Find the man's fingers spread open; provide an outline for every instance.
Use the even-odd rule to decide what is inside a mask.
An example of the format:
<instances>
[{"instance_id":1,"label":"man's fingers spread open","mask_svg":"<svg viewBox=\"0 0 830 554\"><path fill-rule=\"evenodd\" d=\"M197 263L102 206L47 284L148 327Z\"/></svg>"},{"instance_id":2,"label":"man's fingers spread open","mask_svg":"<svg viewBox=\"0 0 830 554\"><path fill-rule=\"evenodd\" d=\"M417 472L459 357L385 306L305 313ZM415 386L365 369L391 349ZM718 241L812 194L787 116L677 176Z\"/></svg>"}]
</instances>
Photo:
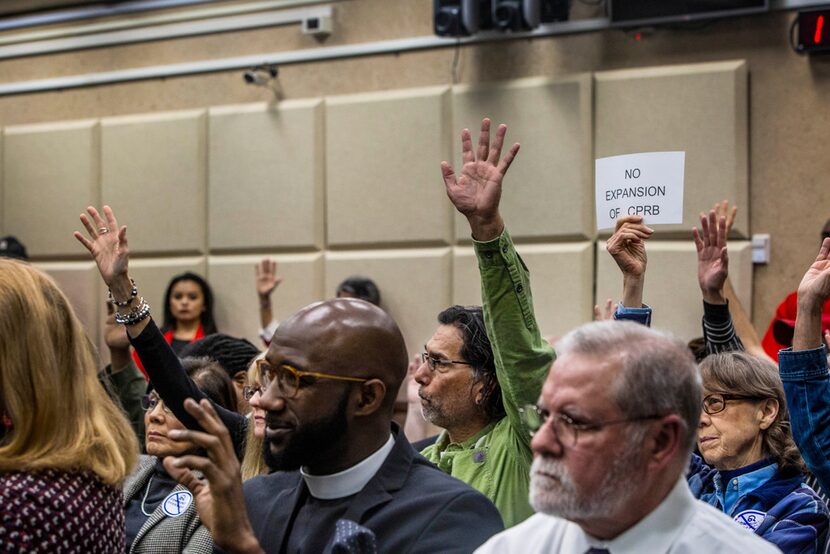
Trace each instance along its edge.
<instances>
[{"instance_id":1,"label":"man's fingers spread open","mask_svg":"<svg viewBox=\"0 0 830 554\"><path fill-rule=\"evenodd\" d=\"M470 130L465 128L462 132L462 160L464 164L469 163L474 161L475 159L473 152L472 140Z\"/></svg>"},{"instance_id":2,"label":"man's fingers spread open","mask_svg":"<svg viewBox=\"0 0 830 554\"><path fill-rule=\"evenodd\" d=\"M479 139L477 155L478 161L486 161L489 149L490 136L489 138L490 120L486 117L482 122Z\"/></svg>"}]
</instances>

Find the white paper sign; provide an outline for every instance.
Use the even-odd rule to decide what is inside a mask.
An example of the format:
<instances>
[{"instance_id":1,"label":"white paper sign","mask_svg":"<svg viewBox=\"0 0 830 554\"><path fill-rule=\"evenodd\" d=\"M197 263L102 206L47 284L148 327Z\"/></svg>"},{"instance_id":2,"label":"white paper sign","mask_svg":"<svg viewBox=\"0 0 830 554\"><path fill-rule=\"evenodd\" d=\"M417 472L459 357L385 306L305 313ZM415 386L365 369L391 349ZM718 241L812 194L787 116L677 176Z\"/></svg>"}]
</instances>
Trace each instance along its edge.
<instances>
[{"instance_id":1,"label":"white paper sign","mask_svg":"<svg viewBox=\"0 0 830 554\"><path fill-rule=\"evenodd\" d=\"M613 229L618 218L627 215L642 215L646 224L660 224L683 223L683 203L685 152L653 152L616 156L597 159L595 163L596 215L598 229Z\"/></svg>"}]
</instances>

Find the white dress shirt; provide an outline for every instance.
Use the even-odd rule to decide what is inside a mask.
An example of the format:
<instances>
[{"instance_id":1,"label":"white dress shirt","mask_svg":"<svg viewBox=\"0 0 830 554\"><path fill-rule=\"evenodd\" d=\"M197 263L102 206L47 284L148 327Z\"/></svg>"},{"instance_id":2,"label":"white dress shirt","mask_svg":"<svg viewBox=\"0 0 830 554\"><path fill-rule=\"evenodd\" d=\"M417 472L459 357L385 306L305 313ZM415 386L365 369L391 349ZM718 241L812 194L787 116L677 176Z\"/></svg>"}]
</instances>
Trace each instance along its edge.
<instances>
[{"instance_id":1,"label":"white dress shirt","mask_svg":"<svg viewBox=\"0 0 830 554\"><path fill-rule=\"evenodd\" d=\"M585 554L592 548L606 549L612 554L653 554L742 553L763 554L781 552L778 548L737 524L730 518L711 506L693 497L685 479L681 479L658 507L638 523L610 541L602 541L587 534L577 524L561 518L538 513L522 523L496 535L475 551L476 554L539 553Z\"/></svg>"}]
</instances>

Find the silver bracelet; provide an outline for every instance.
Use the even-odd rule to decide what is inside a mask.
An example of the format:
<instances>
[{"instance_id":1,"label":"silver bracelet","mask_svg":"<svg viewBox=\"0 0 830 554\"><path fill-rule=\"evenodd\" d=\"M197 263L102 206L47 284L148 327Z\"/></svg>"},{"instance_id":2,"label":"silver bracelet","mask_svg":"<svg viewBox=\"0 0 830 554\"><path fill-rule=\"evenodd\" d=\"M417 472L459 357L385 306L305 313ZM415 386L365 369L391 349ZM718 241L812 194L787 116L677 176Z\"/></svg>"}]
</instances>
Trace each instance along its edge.
<instances>
[{"instance_id":1,"label":"silver bracelet","mask_svg":"<svg viewBox=\"0 0 830 554\"><path fill-rule=\"evenodd\" d=\"M110 289L109 288L107 294L108 296L108 301L115 306L120 307L125 307L129 306L133 299L137 297L138 293L136 284L134 280L130 279L131 284L132 288L130 296L126 301L120 302L115 300Z\"/></svg>"},{"instance_id":2,"label":"silver bracelet","mask_svg":"<svg viewBox=\"0 0 830 554\"><path fill-rule=\"evenodd\" d=\"M115 312L115 319L116 323L126 325L134 325L150 316L150 305L141 297L140 301L137 307L136 307L127 314L123 314L119 312Z\"/></svg>"}]
</instances>

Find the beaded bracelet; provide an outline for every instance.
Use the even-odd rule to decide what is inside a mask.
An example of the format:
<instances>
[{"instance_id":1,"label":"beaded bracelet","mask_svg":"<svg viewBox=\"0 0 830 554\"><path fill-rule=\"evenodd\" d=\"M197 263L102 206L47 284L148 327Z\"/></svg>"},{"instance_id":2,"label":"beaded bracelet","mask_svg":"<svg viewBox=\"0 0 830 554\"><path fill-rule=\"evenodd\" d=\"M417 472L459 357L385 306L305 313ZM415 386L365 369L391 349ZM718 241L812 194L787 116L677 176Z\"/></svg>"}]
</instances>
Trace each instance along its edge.
<instances>
[{"instance_id":1,"label":"beaded bracelet","mask_svg":"<svg viewBox=\"0 0 830 554\"><path fill-rule=\"evenodd\" d=\"M130 279L131 284L132 288L130 296L126 301L120 302L115 300L110 289L108 289L108 301L115 306L120 307L125 307L129 306L133 299L137 297L138 293L136 284L134 280Z\"/></svg>"},{"instance_id":2,"label":"beaded bracelet","mask_svg":"<svg viewBox=\"0 0 830 554\"><path fill-rule=\"evenodd\" d=\"M117 312L115 314L115 319L116 323L126 325L134 325L150 316L150 305L141 297L139 304L128 313L124 314Z\"/></svg>"}]
</instances>

